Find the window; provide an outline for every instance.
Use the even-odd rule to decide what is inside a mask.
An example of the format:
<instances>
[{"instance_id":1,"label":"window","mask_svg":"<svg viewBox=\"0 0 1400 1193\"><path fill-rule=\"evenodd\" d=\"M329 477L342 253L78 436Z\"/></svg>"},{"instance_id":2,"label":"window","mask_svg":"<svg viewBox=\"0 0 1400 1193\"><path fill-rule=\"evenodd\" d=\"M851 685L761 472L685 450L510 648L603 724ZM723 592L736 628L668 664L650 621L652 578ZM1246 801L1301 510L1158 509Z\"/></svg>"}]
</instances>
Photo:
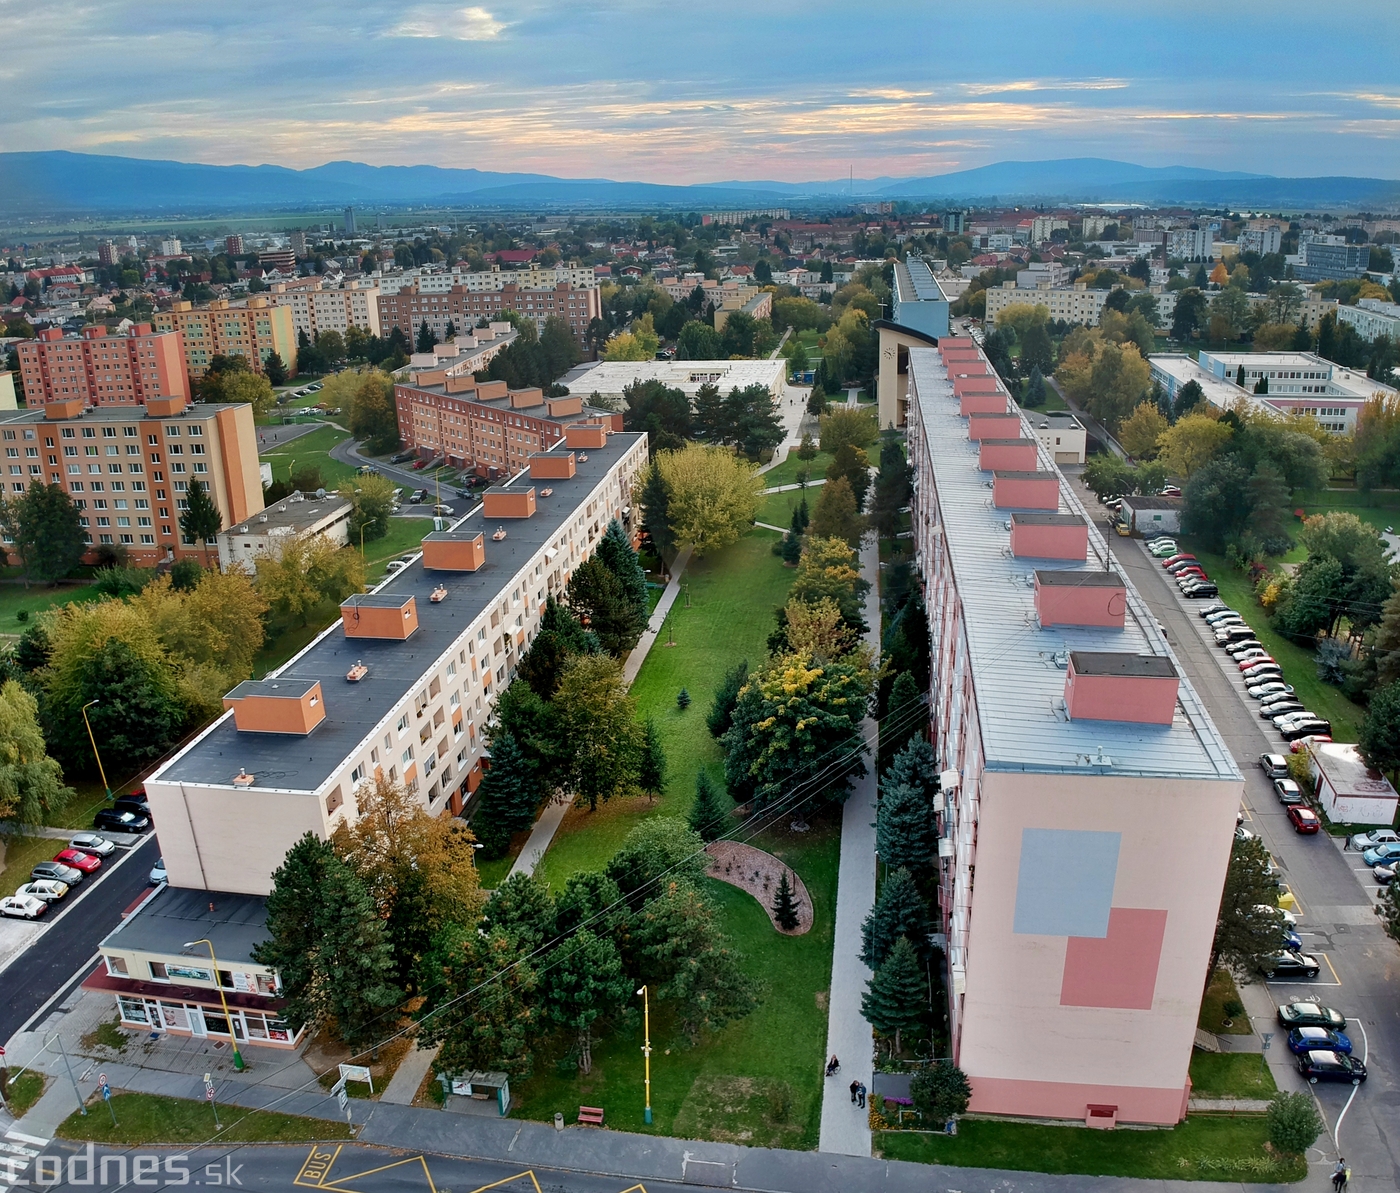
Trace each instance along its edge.
<instances>
[{"instance_id":1,"label":"window","mask_svg":"<svg viewBox=\"0 0 1400 1193\"><path fill-rule=\"evenodd\" d=\"M114 976L128 976L128 967L125 959L119 956L105 956L108 973Z\"/></svg>"}]
</instances>

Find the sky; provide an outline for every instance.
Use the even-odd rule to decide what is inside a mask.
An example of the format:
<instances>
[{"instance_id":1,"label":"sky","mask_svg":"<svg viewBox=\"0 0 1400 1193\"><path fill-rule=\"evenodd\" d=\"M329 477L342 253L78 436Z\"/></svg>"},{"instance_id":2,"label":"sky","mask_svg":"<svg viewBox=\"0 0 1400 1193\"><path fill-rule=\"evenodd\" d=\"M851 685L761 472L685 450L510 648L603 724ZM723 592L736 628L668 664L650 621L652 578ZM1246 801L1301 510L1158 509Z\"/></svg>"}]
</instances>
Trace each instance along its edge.
<instances>
[{"instance_id":1,"label":"sky","mask_svg":"<svg viewBox=\"0 0 1400 1193\"><path fill-rule=\"evenodd\" d=\"M1156 4L1004 0L991 8L936 0L866 4L784 0L645 3L626 0L484 0L479 4L243 0L235 4L158 0L0 0L0 93L4 96L0 151L58 149L221 164L274 164L303 168L345 158L377 165L423 164L679 184L736 179L791 181L936 175L1000 161L1089 156L1293 176L1341 174L1400 179L1400 2L1359 0L1341 10L1290 1Z\"/></svg>"}]
</instances>

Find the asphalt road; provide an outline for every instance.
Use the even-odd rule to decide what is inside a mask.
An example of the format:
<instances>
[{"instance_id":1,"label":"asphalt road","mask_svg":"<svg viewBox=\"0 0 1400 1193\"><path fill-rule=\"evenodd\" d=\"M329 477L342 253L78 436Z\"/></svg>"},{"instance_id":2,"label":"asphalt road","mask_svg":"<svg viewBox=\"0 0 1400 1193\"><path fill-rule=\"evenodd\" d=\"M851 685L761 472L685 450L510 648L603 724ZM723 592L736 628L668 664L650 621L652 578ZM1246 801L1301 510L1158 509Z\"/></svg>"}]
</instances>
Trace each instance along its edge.
<instances>
[{"instance_id":1,"label":"asphalt road","mask_svg":"<svg viewBox=\"0 0 1400 1193\"><path fill-rule=\"evenodd\" d=\"M89 973L89 961L95 956L99 942L120 922L122 912L146 889L150 869L160 854L155 834L118 856L126 859L119 864L105 865L96 878L86 880L75 895L71 895L47 931L26 950L14 958L0 976L0 986L6 993L0 1001L0 1042L8 1041L60 990Z\"/></svg>"},{"instance_id":2,"label":"asphalt road","mask_svg":"<svg viewBox=\"0 0 1400 1193\"><path fill-rule=\"evenodd\" d=\"M1245 800L1251 823L1274 858L1298 903L1304 951L1324 957L1323 973L1316 981L1266 983L1275 1004L1309 997L1340 1009L1354 1025L1349 1031L1359 1054L1365 1046L1368 1079L1346 1111L1338 1139L1359 1188L1400 1188L1400 949L1384 932L1373 914L1373 882L1356 854L1341 851L1340 843L1324 834L1303 837L1294 831L1257 761L1261 752L1287 753L1289 747L1258 714L1256 702L1244 694L1240 677L1225 670L1230 661L1207 637L1195 603L1182 598L1157 561L1148 556L1139 542L1108 535L1117 558L1155 614L1245 776ZM1354 1090L1339 1084L1312 1087L1331 1131L1335 1128ZM1092 494L1081 489L1082 500L1095 515L1101 510Z\"/></svg>"}]
</instances>

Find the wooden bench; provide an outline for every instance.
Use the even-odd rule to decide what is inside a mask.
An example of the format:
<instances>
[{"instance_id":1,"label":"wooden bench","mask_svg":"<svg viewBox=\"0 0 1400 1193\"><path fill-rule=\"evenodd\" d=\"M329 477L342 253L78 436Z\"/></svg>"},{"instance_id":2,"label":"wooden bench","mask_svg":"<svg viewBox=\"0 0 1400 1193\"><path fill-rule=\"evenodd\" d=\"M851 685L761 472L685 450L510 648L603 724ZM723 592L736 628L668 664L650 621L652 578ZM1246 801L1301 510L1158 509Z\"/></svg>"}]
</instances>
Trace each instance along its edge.
<instances>
[{"instance_id":1,"label":"wooden bench","mask_svg":"<svg viewBox=\"0 0 1400 1193\"><path fill-rule=\"evenodd\" d=\"M604 1126L604 1109L580 1105L577 1120L579 1124L600 1126Z\"/></svg>"}]
</instances>

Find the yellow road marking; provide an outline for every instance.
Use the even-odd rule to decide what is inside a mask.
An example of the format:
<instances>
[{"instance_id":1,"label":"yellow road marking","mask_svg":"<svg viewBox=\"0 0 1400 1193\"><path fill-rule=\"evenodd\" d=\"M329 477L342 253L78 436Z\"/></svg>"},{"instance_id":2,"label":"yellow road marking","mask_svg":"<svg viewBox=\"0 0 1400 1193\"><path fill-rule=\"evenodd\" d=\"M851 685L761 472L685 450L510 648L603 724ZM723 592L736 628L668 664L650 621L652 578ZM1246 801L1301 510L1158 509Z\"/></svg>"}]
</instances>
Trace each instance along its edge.
<instances>
[{"instance_id":1,"label":"yellow road marking","mask_svg":"<svg viewBox=\"0 0 1400 1193\"><path fill-rule=\"evenodd\" d=\"M313 1187L320 1187L340 1153L342 1145L338 1145L333 1153L320 1152L314 1145L294 1180L294 1185Z\"/></svg>"},{"instance_id":2,"label":"yellow road marking","mask_svg":"<svg viewBox=\"0 0 1400 1193\"><path fill-rule=\"evenodd\" d=\"M1320 954L1322 958L1327 965L1333 976L1338 986L1342 985L1339 977L1329 958L1328 954L1324 952Z\"/></svg>"}]
</instances>

